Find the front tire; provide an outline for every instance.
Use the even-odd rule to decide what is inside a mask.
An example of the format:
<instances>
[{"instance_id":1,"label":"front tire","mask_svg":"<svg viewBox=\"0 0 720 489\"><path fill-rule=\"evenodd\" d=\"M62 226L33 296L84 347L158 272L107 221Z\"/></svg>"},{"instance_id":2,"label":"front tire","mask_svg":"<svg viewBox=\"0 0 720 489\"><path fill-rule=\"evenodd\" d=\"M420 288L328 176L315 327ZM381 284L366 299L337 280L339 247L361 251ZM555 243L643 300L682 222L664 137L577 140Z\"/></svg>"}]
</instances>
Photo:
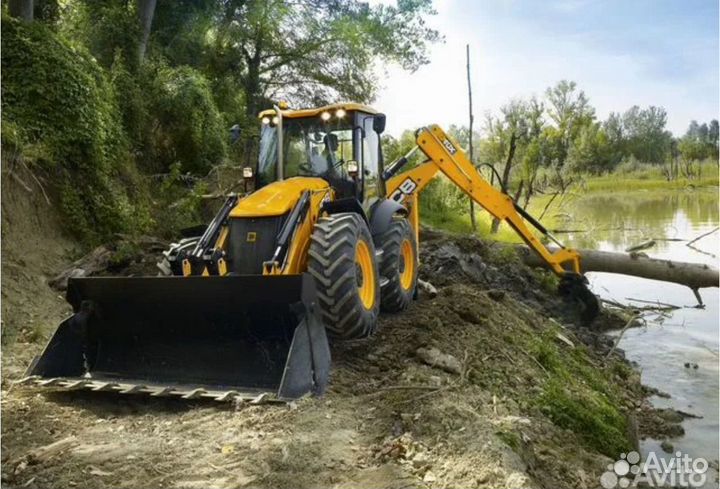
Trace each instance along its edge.
<instances>
[{"instance_id":1,"label":"front tire","mask_svg":"<svg viewBox=\"0 0 720 489\"><path fill-rule=\"evenodd\" d=\"M378 237L378 246L383 250L380 267L380 274L388 280L387 284L382 288L381 297L381 309L385 312L399 312L405 310L410 304L413 299L417 285L418 273L418 267L417 246L414 232L407 219L400 216L395 216L387 231Z\"/></svg>"},{"instance_id":2,"label":"front tire","mask_svg":"<svg viewBox=\"0 0 720 489\"><path fill-rule=\"evenodd\" d=\"M356 339L368 337L376 330L380 304L379 274L375 256L375 248L367 224L360 215L353 213L338 213L319 219L313 231L308 257L308 270L315 281L318 297L318 306L321 317L330 335L342 339Z\"/></svg>"}]
</instances>

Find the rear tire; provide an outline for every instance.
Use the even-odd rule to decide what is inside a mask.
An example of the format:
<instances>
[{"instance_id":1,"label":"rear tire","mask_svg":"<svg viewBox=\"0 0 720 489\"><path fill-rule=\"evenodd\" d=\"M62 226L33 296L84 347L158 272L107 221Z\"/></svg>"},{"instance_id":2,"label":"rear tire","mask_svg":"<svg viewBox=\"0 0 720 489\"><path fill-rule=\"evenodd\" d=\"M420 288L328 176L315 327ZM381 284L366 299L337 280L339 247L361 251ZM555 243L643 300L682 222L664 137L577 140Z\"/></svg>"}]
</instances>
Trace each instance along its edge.
<instances>
[{"instance_id":1,"label":"rear tire","mask_svg":"<svg viewBox=\"0 0 720 489\"><path fill-rule=\"evenodd\" d=\"M418 265L417 246L414 232L407 219L400 216L395 216L387 231L378 237L378 245L383 251L380 266L380 274L389 281L381 290L381 309L385 312L399 312L405 310L410 304L413 299L417 285L418 273Z\"/></svg>"},{"instance_id":2,"label":"rear tire","mask_svg":"<svg viewBox=\"0 0 720 489\"><path fill-rule=\"evenodd\" d=\"M318 298L318 307L321 318L331 336L342 339L357 339L367 337L376 330L380 303L379 275L375 255L375 249L367 224L360 215L353 213L338 213L319 219L313 231L308 257L308 270L315 281Z\"/></svg>"}]
</instances>

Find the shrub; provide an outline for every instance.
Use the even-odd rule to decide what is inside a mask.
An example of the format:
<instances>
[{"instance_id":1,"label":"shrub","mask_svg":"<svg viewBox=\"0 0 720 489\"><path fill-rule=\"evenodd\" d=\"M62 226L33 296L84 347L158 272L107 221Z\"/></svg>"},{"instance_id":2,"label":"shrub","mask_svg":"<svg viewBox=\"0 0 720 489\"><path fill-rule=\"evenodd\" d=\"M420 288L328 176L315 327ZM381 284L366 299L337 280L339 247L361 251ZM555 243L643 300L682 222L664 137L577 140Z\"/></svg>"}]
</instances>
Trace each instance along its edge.
<instances>
[{"instance_id":1,"label":"shrub","mask_svg":"<svg viewBox=\"0 0 720 489\"><path fill-rule=\"evenodd\" d=\"M226 154L226 140L229 133L215 104L206 78L194 69L187 67L173 68L162 66L156 67L150 97L151 104L149 110L151 117L155 119L152 147L152 154L146 155L145 164L152 169L167 172L174 163L180 163L183 172L190 172L197 175L207 173L213 165L222 161Z\"/></svg>"},{"instance_id":2,"label":"shrub","mask_svg":"<svg viewBox=\"0 0 720 489\"><path fill-rule=\"evenodd\" d=\"M3 72L2 103L4 122L12 125L13 132L3 131L3 137L10 137L14 146L52 176L54 186L60 190L60 206L72 232L88 243L98 242L117 232L129 233L142 230L149 224L142 183L130 158L113 87L94 58L85 51L71 46L41 23L28 24L2 16L2 68Z\"/></svg>"}]
</instances>

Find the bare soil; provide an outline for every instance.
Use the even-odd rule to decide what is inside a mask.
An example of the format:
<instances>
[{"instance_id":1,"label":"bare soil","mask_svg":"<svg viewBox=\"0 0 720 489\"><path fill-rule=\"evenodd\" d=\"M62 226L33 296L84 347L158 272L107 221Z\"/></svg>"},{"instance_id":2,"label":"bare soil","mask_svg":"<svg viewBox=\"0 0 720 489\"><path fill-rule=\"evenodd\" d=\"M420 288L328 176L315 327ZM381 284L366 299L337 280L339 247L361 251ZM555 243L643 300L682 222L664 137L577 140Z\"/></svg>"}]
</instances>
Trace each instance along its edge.
<instances>
[{"instance_id":1,"label":"bare soil","mask_svg":"<svg viewBox=\"0 0 720 489\"><path fill-rule=\"evenodd\" d=\"M555 296L553 278L522 266L515 256L485 241L423 232L421 277L440 289L436 298L422 294L405 313L382 317L378 335L368 340L332 345L333 369L330 390L323 398L307 398L285 405L243 405L84 393L45 393L12 385L69 311L60 293L47 285L78 256L78 247L62 234L62 225L38 193L7 185L3 177L3 209L2 484L11 487L374 487L594 487L610 460L590 431L606 427L589 413L579 417L589 428L582 431L557 416L548 393L556 377L578 366L580 381L568 382L564 395L582 405L583 396L614 404L628 421L617 442L632 447L638 437L636 416L649 432L656 429L639 375L624 362L619 349L609 360L603 357L613 343L596 331L578 327L577 310ZM113 246L112 250L124 250L124 273L152 272L153 257L127 252L127 247ZM417 352L433 348L456 359L459 369L442 369L428 364ZM603 328L622 326L625 319L606 315L598 321Z\"/></svg>"}]
</instances>

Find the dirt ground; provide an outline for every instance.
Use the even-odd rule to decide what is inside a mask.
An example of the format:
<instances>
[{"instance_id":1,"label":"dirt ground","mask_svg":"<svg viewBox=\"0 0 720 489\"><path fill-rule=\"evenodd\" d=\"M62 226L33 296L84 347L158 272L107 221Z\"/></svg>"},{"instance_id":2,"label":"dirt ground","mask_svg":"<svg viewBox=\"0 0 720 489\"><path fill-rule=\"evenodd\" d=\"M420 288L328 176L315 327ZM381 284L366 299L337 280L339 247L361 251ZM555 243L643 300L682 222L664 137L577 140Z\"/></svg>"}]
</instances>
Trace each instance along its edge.
<instances>
[{"instance_id":1,"label":"dirt ground","mask_svg":"<svg viewBox=\"0 0 720 489\"><path fill-rule=\"evenodd\" d=\"M333 367L330 390L323 398L307 398L285 405L241 405L78 392L44 393L13 385L68 311L61 294L46 284L77 257L79 248L61 234L61 225L36 188L33 195L16 186L6 189L3 177L3 209L2 484L9 487L355 487L392 488L411 487L595 487L611 458L603 453L614 450L607 439L632 449L638 435L659 427L651 419L640 378L619 355L604 359L612 341L590 330L579 327L575 309L555 296L553 280L547 274L530 270L501 248L475 239L452 237L432 232L423 232L421 276L440 289L436 298L423 292L406 313L382 317L379 333L369 340L332 345ZM613 432L614 407L600 416L582 410L587 400L605 407L617 404L626 433ZM421 352L434 349L455 359L456 367L443 369L427 364ZM605 315L599 322L604 328L621 325L623 319ZM566 379L557 398L551 396L559 380ZM573 418L558 415L574 408ZM555 399L566 401L558 410Z\"/></svg>"}]
</instances>

